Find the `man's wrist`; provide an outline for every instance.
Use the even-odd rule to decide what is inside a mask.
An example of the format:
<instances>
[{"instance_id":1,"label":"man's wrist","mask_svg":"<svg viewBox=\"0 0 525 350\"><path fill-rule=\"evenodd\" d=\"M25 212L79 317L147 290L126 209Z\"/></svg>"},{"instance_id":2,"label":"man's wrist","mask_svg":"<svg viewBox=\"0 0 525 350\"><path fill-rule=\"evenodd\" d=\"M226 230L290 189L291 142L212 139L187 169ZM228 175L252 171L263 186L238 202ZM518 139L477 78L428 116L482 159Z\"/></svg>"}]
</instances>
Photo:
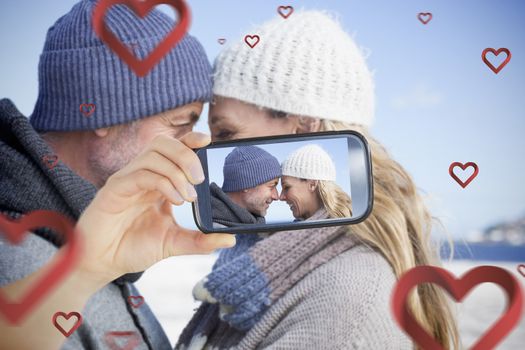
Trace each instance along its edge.
<instances>
[{"instance_id":1,"label":"man's wrist","mask_svg":"<svg viewBox=\"0 0 525 350\"><path fill-rule=\"evenodd\" d=\"M81 290L85 293L89 295L93 294L106 285L111 282L112 279L106 274L98 273L86 267L81 265L74 271L71 277L71 282L75 284Z\"/></svg>"}]
</instances>

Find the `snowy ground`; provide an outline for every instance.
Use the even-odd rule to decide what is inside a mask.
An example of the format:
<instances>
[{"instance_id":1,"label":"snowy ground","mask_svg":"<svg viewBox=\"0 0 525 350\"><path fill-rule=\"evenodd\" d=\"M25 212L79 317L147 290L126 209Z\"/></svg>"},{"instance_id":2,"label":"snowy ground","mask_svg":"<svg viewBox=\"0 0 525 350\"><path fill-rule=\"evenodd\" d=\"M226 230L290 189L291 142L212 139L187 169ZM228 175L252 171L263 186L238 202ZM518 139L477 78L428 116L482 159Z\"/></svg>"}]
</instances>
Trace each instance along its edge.
<instances>
[{"instance_id":1,"label":"snowy ground","mask_svg":"<svg viewBox=\"0 0 525 350\"><path fill-rule=\"evenodd\" d=\"M461 304L457 304L458 319L462 340L466 348L470 348L474 343L490 326L497 321L504 311L506 307L505 293L501 288L491 283L485 283L477 286L466 298ZM521 283L523 289L525 292L525 277L521 275L517 272L518 263L484 262L463 260L459 260L444 264L447 269L452 272L458 277L474 267L482 265L490 265L502 267L514 274ZM506 350L525 349L525 311L520 322L512 332L497 348L499 350Z\"/></svg>"},{"instance_id":2,"label":"snowy ground","mask_svg":"<svg viewBox=\"0 0 525 350\"><path fill-rule=\"evenodd\" d=\"M158 264L148 270L138 282L137 286L160 321L172 343L176 342L182 330L190 319L194 309L198 307L199 303L192 300L191 291L196 282L209 272L215 259L215 255L203 255L201 256L192 256L174 257ZM505 299L503 291L497 286L486 283L475 288L461 304L457 304L460 329L465 348L471 347L476 340L499 318L505 307ZM452 261L444 266L458 277L471 268L481 265L493 265L500 266L512 272L521 282L525 291L525 277L521 276L516 270L518 263L501 263L462 261ZM519 324L497 349L505 350L525 349L525 313Z\"/></svg>"}]
</instances>

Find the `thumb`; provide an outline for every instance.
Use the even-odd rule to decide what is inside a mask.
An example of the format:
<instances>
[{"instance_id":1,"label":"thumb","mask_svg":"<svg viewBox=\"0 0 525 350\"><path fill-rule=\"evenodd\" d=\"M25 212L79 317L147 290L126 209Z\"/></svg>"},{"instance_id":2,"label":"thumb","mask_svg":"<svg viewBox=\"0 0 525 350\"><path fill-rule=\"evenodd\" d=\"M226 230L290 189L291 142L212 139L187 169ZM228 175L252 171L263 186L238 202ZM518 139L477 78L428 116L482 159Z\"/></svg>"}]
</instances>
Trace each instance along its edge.
<instances>
[{"instance_id":1,"label":"thumb","mask_svg":"<svg viewBox=\"0 0 525 350\"><path fill-rule=\"evenodd\" d=\"M214 234L205 234L200 231L187 229L179 226L171 241L171 247L166 247L168 250L168 256L188 255L195 254L209 254L216 250L216 249L233 247L236 243L235 235L231 234L220 233Z\"/></svg>"}]
</instances>

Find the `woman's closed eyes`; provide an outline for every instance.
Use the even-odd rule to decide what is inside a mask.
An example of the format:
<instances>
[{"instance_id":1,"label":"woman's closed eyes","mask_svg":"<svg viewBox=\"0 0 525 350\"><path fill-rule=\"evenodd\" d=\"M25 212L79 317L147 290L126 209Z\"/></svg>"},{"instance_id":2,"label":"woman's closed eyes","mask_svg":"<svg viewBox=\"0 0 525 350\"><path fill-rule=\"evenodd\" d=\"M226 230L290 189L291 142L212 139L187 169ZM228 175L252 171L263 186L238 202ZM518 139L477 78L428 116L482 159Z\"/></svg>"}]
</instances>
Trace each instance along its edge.
<instances>
[{"instance_id":1,"label":"woman's closed eyes","mask_svg":"<svg viewBox=\"0 0 525 350\"><path fill-rule=\"evenodd\" d=\"M212 131L212 135L213 139L218 140L229 140L233 138L236 134L236 132L226 129L221 129L217 131L218 132Z\"/></svg>"}]
</instances>

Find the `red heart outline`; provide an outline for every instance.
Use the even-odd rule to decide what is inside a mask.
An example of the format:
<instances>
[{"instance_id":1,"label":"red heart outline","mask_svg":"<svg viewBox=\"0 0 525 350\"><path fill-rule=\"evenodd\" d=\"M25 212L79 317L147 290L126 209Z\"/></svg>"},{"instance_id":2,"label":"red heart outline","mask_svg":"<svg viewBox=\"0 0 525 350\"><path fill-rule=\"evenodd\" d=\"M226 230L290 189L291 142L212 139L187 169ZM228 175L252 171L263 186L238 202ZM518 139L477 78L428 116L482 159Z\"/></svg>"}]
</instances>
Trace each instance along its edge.
<instances>
[{"instance_id":1,"label":"red heart outline","mask_svg":"<svg viewBox=\"0 0 525 350\"><path fill-rule=\"evenodd\" d=\"M427 12L425 13L424 14L423 12L418 14L418 18L425 26L431 19L432 21L433 16L432 13ZM423 17L428 17L428 19L423 19Z\"/></svg>"},{"instance_id":2,"label":"red heart outline","mask_svg":"<svg viewBox=\"0 0 525 350\"><path fill-rule=\"evenodd\" d=\"M224 38L219 38L218 41L219 44L223 45L226 41L226 39Z\"/></svg>"},{"instance_id":3,"label":"red heart outline","mask_svg":"<svg viewBox=\"0 0 525 350\"><path fill-rule=\"evenodd\" d=\"M96 108L95 104L91 103L88 104L84 103L82 104L81 104L79 108L81 113L86 117L88 117L94 113ZM84 107L88 107L88 112L87 110L86 112Z\"/></svg>"},{"instance_id":4,"label":"red heart outline","mask_svg":"<svg viewBox=\"0 0 525 350\"><path fill-rule=\"evenodd\" d=\"M525 264L520 264L519 266L518 264L517 270L524 278L525 276Z\"/></svg>"},{"instance_id":5,"label":"red heart outline","mask_svg":"<svg viewBox=\"0 0 525 350\"><path fill-rule=\"evenodd\" d=\"M19 302L8 302L3 292L0 289L0 314L4 315L8 322L12 324L17 324L51 292L73 269L78 261L80 249L78 240L74 230L74 226L72 222L60 214L52 211L43 210L39 210L27 214L18 220L11 220L0 214L0 233L4 234L11 243L15 244L19 244L25 235L32 229L46 227L62 233L65 236L67 244L62 247L52 261L45 266L46 270L21 297Z\"/></svg>"},{"instance_id":6,"label":"red heart outline","mask_svg":"<svg viewBox=\"0 0 525 350\"><path fill-rule=\"evenodd\" d=\"M137 332L131 331L112 331L114 332L109 332L105 334L105 341L108 346L113 350L132 350L141 343L141 339ZM126 336L130 336L130 338L126 344L124 348L120 348L115 341L115 337L124 337Z\"/></svg>"},{"instance_id":7,"label":"red heart outline","mask_svg":"<svg viewBox=\"0 0 525 350\"><path fill-rule=\"evenodd\" d=\"M128 298L127 298L129 303L132 307L137 308L141 306L145 302L144 297L139 295L140 296L128 296ZM134 300L139 300L139 302L135 303Z\"/></svg>"},{"instance_id":8,"label":"red heart outline","mask_svg":"<svg viewBox=\"0 0 525 350\"><path fill-rule=\"evenodd\" d=\"M287 19L294 11L294 10L293 6L282 6L282 5L278 7L278 13L285 19ZM289 12L290 13L286 14L282 11L286 11L289 10Z\"/></svg>"},{"instance_id":9,"label":"red heart outline","mask_svg":"<svg viewBox=\"0 0 525 350\"><path fill-rule=\"evenodd\" d=\"M464 188L476 177L479 171L477 164L473 162L468 162L464 164L459 162L453 162L449 167L449 173L452 178L459 184ZM458 166L463 170L464 170L468 167L473 166L474 170L473 174L464 182L454 173L454 169L457 165Z\"/></svg>"},{"instance_id":10,"label":"red heart outline","mask_svg":"<svg viewBox=\"0 0 525 350\"><path fill-rule=\"evenodd\" d=\"M259 42L260 41L260 37L257 35L246 35L244 39L245 43L253 49ZM252 44L247 40L250 39L257 39L254 44Z\"/></svg>"},{"instance_id":11,"label":"red heart outline","mask_svg":"<svg viewBox=\"0 0 525 350\"><path fill-rule=\"evenodd\" d=\"M72 333L76 331L77 328L81 325L83 320L81 314L77 312L71 312L67 314L63 312L56 312L53 316L52 320L54 325L65 337L69 337ZM77 318L77 320L73 326L69 331L65 331L61 325L57 322L57 318L61 316L63 317L67 320L73 316Z\"/></svg>"},{"instance_id":12,"label":"red heart outline","mask_svg":"<svg viewBox=\"0 0 525 350\"><path fill-rule=\"evenodd\" d=\"M496 74L498 74L507 64L510 61L511 57L511 52L506 48L501 48L497 50L493 48L487 48L483 50L482 55L482 59L485 64ZM506 58L498 67L494 67L490 61L486 58L486 56L488 52L490 52L497 56L502 52L506 53L507 57Z\"/></svg>"},{"instance_id":13,"label":"red heart outline","mask_svg":"<svg viewBox=\"0 0 525 350\"><path fill-rule=\"evenodd\" d=\"M102 0L97 3L93 12L92 23L95 32L103 42L104 42L140 77L147 75L150 70L155 67L162 58L181 40L188 30L190 23L190 11L184 0ZM154 6L164 4L172 6L178 12L179 21L172 31L162 40L144 60L137 59L133 54L106 26L104 22L104 16L111 6L117 4L124 4L133 10L139 17L143 18L152 10Z\"/></svg>"},{"instance_id":14,"label":"red heart outline","mask_svg":"<svg viewBox=\"0 0 525 350\"><path fill-rule=\"evenodd\" d=\"M507 295L507 310L493 325L474 345L471 349L476 350L492 349L507 336L520 320L523 307L523 293L520 284L514 276L504 269L494 266L480 266L470 270L457 280L450 272L442 268L434 266L417 266L402 275L393 290L391 301L391 311L397 323L418 345L426 350L444 350L433 337L424 330L409 311L406 304L409 292L418 285L424 283L434 283L446 290L451 296L459 302L468 295L470 290L475 286L487 282L495 283L504 289Z\"/></svg>"},{"instance_id":15,"label":"red heart outline","mask_svg":"<svg viewBox=\"0 0 525 350\"><path fill-rule=\"evenodd\" d=\"M44 155L42 158L42 162L51 170L55 169L54 168L58 163L58 156L56 155L47 154L49 155ZM53 162L50 162L51 161Z\"/></svg>"}]
</instances>

